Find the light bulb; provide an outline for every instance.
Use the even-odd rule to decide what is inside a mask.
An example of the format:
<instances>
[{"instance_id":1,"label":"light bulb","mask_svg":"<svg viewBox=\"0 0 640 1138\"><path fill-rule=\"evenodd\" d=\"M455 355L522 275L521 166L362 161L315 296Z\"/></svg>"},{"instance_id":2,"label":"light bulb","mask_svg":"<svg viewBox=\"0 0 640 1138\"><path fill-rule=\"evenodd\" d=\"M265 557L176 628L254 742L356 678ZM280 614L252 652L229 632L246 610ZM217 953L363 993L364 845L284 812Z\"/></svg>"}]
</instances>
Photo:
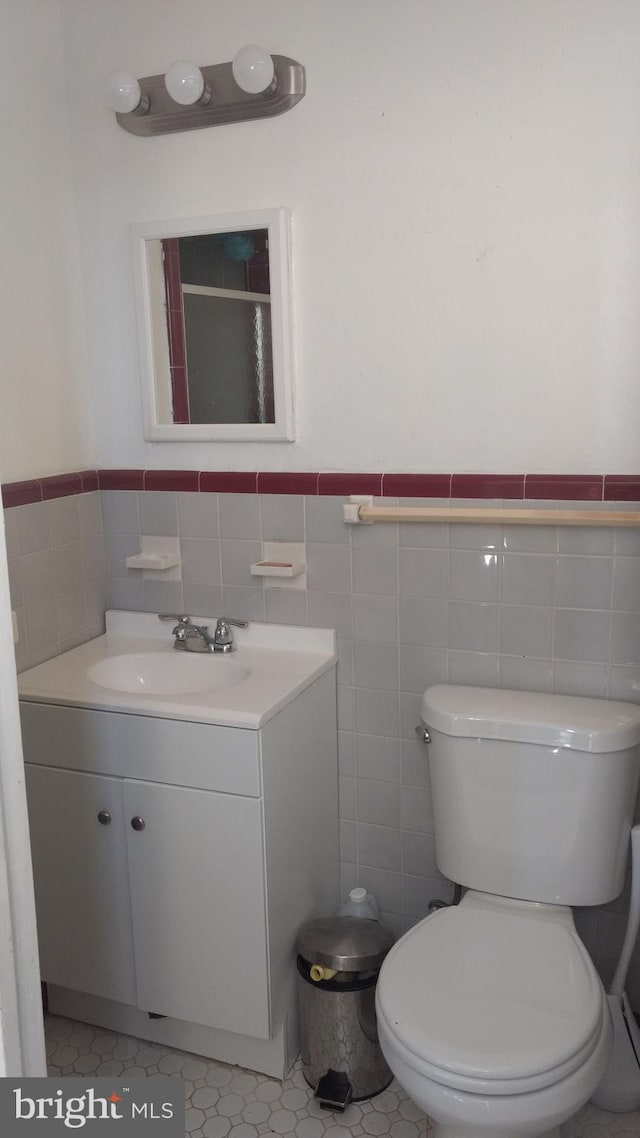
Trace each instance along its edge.
<instances>
[{"instance_id":1,"label":"light bulb","mask_svg":"<svg viewBox=\"0 0 640 1138\"><path fill-rule=\"evenodd\" d=\"M205 89L204 79L200 68L192 62L186 61L179 61L170 66L165 75L165 85L169 94L174 101L185 106L197 103L203 96Z\"/></svg>"},{"instance_id":2,"label":"light bulb","mask_svg":"<svg viewBox=\"0 0 640 1138\"><path fill-rule=\"evenodd\" d=\"M258 45L252 44L241 48L233 59L232 66L233 77L238 86L247 93L257 94L266 90L271 86L274 76L274 66L272 57L265 49Z\"/></svg>"},{"instance_id":3,"label":"light bulb","mask_svg":"<svg viewBox=\"0 0 640 1138\"><path fill-rule=\"evenodd\" d=\"M120 71L115 71L108 78L106 86L109 104L116 113L129 113L137 109L141 102L141 90L137 79L131 74Z\"/></svg>"}]
</instances>

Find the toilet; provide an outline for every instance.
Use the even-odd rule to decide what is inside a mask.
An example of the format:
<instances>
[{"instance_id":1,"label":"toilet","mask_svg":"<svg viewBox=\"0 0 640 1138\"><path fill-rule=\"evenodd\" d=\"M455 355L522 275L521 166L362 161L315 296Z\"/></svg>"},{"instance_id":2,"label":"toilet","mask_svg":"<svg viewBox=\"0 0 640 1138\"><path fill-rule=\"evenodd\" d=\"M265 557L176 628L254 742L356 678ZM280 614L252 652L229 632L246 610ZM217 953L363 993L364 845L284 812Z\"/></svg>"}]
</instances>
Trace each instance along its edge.
<instances>
[{"instance_id":1,"label":"toilet","mask_svg":"<svg viewBox=\"0 0 640 1138\"><path fill-rule=\"evenodd\" d=\"M601 905L622 891L640 767L640 706L611 701L439 684L426 691L420 707L429 762L437 862L441 872L466 890L459 905L439 909L405 934L388 953L381 970L376 995L379 1040L387 1063L408 1094L435 1122L434 1138L569 1138L572 1118L591 1097L607 1066L613 1040L610 1016L602 984L574 926L571 906Z\"/></svg>"}]
</instances>

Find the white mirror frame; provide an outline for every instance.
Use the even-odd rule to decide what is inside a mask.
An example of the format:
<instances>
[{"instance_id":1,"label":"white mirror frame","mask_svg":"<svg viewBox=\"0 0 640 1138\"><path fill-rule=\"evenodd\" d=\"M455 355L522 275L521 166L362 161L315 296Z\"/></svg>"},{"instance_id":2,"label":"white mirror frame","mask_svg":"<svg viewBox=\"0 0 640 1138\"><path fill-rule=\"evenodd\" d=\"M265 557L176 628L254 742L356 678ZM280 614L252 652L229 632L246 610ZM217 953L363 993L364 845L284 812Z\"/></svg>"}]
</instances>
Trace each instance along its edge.
<instances>
[{"instance_id":1,"label":"white mirror frame","mask_svg":"<svg viewBox=\"0 0 640 1138\"><path fill-rule=\"evenodd\" d=\"M290 441L294 439L290 248L290 212L283 208L158 221L132 225L136 303L144 419L144 436L146 440L167 442L178 441ZM158 239L266 228L268 232L275 422L254 424L232 423L208 424L176 424L163 422L159 413L159 393L155 375L151 292L147 242Z\"/></svg>"}]
</instances>

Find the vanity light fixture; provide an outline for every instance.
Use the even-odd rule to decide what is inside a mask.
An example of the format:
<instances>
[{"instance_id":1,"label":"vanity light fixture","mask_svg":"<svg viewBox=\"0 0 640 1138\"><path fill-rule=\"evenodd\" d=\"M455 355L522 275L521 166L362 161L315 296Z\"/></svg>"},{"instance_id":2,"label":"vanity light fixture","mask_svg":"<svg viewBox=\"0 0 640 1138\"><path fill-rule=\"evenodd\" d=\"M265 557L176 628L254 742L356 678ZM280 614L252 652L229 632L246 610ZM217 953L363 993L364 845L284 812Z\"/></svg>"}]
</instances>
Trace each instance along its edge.
<instances>
[{"instance_id":1,"label":"vanity light fixture","mask_svg":"<svg viewBox=\"0 0 640 1138\"><path fill-rule=\"evenodd\" d=\"M165 75L155 75L138 79L124 72L114 72L107 81L108 99L120 126L131 133L148 136L273 116L286 112L304 97L306 87L304 66L287 57L270 54L259 45L251 44L238 51L232 63L215 64L201 68L189 61L180 61L169 67Z\"/></svg>"}]
</instances>

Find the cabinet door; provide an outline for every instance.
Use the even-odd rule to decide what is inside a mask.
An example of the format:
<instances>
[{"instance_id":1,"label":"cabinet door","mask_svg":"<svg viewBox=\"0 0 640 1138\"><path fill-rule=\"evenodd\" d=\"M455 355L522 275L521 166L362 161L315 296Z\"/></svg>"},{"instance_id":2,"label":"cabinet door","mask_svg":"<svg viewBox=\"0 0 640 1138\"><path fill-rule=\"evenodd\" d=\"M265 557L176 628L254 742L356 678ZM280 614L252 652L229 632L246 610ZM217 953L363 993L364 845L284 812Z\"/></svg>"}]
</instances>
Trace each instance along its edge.
<instances>
[{"instance_id":1,"label":"cabinet door","mask_svg":"<svg viewBox=\"0 0 640 1138\"><path fill-rule=\"evenodd\" d=\"M259 1038L269 1038L269 1011L261 805L260 800L126 779L124 788L138 996L138 1006L144 1010Z\"/></svg>"},{"instance_id":2,"label":"cabinet door","mask_svg":"<svg viewBox=\"0 0 640 1138\"><path fill-rule=\"evenodd\" d=\"M129 1004L136 1004L135 982L122 792L122 780L48 767L25 764L42 979L55 984Z\"/></svg>"}]
</instances>

